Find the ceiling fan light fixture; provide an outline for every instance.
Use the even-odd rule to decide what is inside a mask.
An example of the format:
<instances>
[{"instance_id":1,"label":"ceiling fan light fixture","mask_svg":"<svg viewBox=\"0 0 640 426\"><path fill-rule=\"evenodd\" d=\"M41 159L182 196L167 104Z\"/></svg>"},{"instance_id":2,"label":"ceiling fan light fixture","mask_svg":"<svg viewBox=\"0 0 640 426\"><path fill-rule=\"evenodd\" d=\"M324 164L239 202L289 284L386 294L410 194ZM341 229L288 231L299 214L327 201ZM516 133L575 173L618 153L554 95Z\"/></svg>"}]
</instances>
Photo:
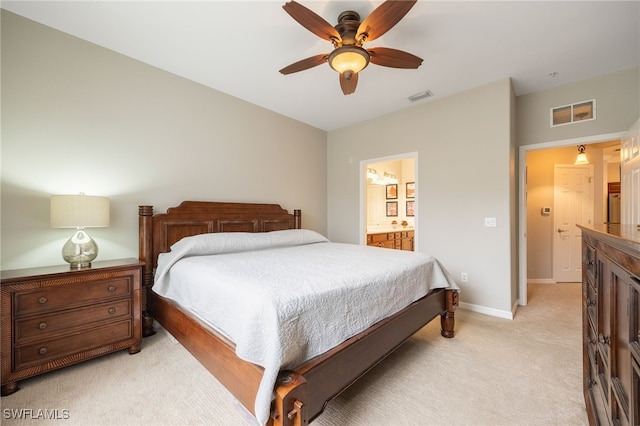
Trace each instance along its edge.
<instances>
[{"instance_id":1,"label":"ceiling fan light fixture","mask_svg":"<svg viewBox=\"0 0 640 426\"><path fill-rule=\"evenodd\" d=\"M341 74L346 72L357 73L366 67L369 63L369 55L365 49L351 45L337 47L329 56L328 61L330 66L336 71Z\"/></svg>"},{"instance_id":2,"label":"ceiling fan light fixture","mask_svg":"<svg viewBox=\"0 0 640 426\"><path fill-rule=\"evenodd\" d=\"M380 37L396 25L409 11L418 0L386 0L372 11L364 20L360 21L360 15L353 11L346 11L341 13L338 18L338 24L334 27L318 14L304 6L294 0L290 0L283 5L283 9L296 21L309 31L324 40L331 42L334 49L329 55L325 54L316 55L294 63L280 70L282 74L289 74L305 70L327 62L339 74L340 88L345 96L354 93L357 86L359 73L371 62L375 65L394 68L409 69L416 69L422 64L423 60L415 55L397 49L381 47L366 50L361 46L366 42L370 42Z\"/></svg>"}]
</instances>

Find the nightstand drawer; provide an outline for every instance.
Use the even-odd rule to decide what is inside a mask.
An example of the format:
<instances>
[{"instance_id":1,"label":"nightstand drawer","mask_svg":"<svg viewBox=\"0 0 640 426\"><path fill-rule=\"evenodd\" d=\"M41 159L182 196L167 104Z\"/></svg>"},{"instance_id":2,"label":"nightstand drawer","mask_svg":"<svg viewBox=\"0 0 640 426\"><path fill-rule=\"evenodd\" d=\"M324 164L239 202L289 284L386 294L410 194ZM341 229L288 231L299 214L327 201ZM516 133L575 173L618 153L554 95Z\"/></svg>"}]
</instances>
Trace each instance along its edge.
<instances>
[{"instance_id":1,"label":"nightstand drawer","mask_svg":"<svg viewBox=\"0 0 640 426\"><path fill-rule=\"evenodd\" d=\"M22 346L17 346L14 350L14 371L40 364L69 355L76 354L88 350L101 347L109 344L122 341L133 337L133 322L129 320L100 327L63 337Z\"/></svg>"},{"instance_id":2,"label":"nightstand drawer","mask_svg":"<svg viewBox=\"0 0 640 426\"><path fill-rule=\"evenodd\" d=\"M15 325L15 343L18 344L22 343L26 340L41 339L46 338L56 333L72 331L83 327L90 326L94 323L115 320L115 319L128 317L132 315L131 302L130 298L113 301L98 305L47 315L16 320Z\"/></svg>"},{"instance_id":3,"label":"nightstand drawer","mask_svg":"<svg viewBox=\"0 0 640 426\"><path fill-rule=\"evenodd\" d=\"M103 299L127 296L131 294L132 290L132 277L128 276L126 277L118 277L108 280L102 279L69 286L41 288L34 291L26 292L18 292L14 294L16 311L13 315L18 316L36 313L39 314L53 311L61 309L67 309L83 305L89 302L94 303L100 302Z\"/></svg>"}]
</instances>

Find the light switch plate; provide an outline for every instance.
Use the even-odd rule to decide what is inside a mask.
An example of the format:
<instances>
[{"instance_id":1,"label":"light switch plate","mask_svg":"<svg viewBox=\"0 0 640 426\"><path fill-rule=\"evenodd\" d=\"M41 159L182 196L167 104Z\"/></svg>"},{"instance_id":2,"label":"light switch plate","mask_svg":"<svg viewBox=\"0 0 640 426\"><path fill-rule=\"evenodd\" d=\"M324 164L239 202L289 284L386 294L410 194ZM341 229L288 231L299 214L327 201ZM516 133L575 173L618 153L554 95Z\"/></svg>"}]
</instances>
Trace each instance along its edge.
<instances>
[{"instance_id":1,"label":"light switch plate","mask_svg":"<svg viewBox=\"0 0 640 426\"><path fill-rule=\"evenodd\" d=\"M495 217L485 217L485 227L495 227L497 226L497 222Z\"/></svg>"}]
</instances>

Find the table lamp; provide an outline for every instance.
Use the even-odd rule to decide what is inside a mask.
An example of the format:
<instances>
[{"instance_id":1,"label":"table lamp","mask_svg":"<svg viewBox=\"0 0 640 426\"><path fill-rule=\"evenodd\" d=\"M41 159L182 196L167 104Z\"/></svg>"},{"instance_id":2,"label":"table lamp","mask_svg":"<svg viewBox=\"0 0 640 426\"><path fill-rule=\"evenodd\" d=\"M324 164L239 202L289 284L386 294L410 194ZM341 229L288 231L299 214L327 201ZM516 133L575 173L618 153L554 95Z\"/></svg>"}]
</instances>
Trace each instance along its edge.
<instances>
[{"instance_id":1,"label":"table lamp","mask_svg":"<svg viewBox=\"0 0 640 426\"><path fill-rule=\"evenodd\" d=\"M109 201L108 197L91 196L81 193L77 195L51 195L50 223L52 228L76 228L75 232L62 248L63 259L69 263L71 269L90 268L91 262L98 256L98 247L94 240L88 235L84 228L89 227L109 227Z\"/></svg>"}]
</instances>

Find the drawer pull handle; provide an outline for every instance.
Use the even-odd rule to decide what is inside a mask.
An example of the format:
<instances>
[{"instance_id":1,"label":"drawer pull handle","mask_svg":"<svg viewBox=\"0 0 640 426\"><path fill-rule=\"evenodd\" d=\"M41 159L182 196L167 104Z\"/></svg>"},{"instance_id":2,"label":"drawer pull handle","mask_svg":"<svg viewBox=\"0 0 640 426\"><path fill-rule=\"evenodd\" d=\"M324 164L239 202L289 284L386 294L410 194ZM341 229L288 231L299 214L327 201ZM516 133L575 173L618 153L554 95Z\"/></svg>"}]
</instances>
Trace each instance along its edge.
<instances>
[{"instance_id":1,"label":"drawer pull handle","mask_svg":"<svg viewBox=\"0 0 640 426\"><path fill-rule=\"evenodd\" d=\"M41 347L39 350L39 354L42 355L46 354L47 352L47 348L45 347Z\"/></svg>"},{"instance_id":2,"label":"drawer pull handle","mask_svg":"<svg viewBox=\"0 0 640 426\"><path fill-rule=\"evenodd\" d=\"M609 345L611 344L609 336L604 336L603 334L599 334L598 339L598 341L602 344Z\"/></svg>"},{"instance_id":3,"label":"drawer pull handle","mask_svg":"<svg viewBox=\"0 0 640 426\"><path fill-rule=\"evenodd\" d=\"M38 326L39 328L39 329L43 330L47 327L47 323L45 322L41 322L41 324L40 322Z\"/></svg>"},{"instance_id":4,"label":"drawer pull handle","mask_svg":"<svg viewBox=\"0 0 640 426\"><path fill-rule=\"evenodd\" d=\"M39 298L38 301L39 304L43 304L47 302L49 300L45 297L43 296Z\"/></svg>"},{"instance_id":5,"label":"drawer pull handle","mask_svg":"<svg viewBox=\"0 0 640 426\"><path fill-rule=\"evenodd\" d=\"M108 309L108 313L110 314L114 314L116 311L116 309L112 307Z\"/></svg>"},{"instance_id":6,"label":"drawer pull handle","mask_svg":"<svg viewBox=\"0 0 640 426\"><path fill-rule=\"evenodd\" d=\"M108 291L111 292L115 292L116 288L116 287L112 285L108 287Z\"/></svg>"}]
</instances>

